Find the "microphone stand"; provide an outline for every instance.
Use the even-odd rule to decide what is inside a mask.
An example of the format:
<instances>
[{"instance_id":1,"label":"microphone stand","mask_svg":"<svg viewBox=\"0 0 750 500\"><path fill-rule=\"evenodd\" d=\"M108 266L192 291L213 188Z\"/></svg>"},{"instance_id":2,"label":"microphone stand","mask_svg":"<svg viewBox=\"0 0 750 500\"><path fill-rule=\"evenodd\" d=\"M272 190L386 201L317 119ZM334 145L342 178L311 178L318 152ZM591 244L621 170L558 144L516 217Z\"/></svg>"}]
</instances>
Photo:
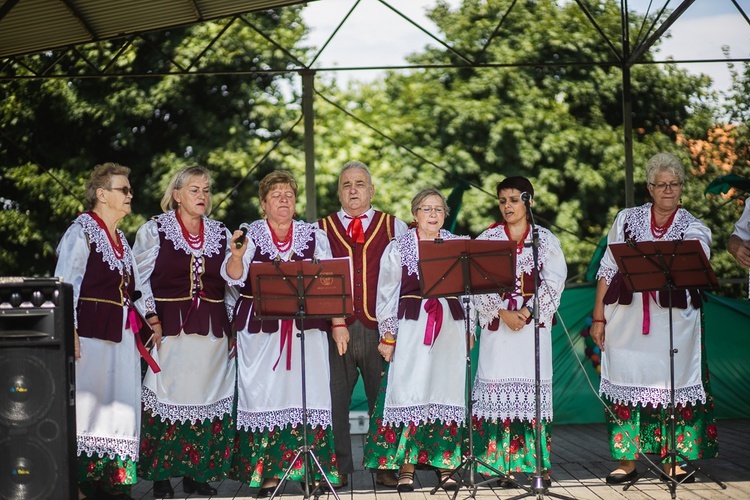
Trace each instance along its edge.
<instances>
[{"instance_id":1,"label":"microphone stand","mask_svg":"<svg viewBox=\"0 0 750 500\"><path fill-rule=\"evenodd\" d=\"M535 443L536 465L530 491L508 500L514 500L534 496L538 499L542 499L544 495L565 500L573 500L572 498L560 494L550 493L544 483L544 479L541 472L543 467L543 455L541 412L540 400L541 394L539 314L539 234L531 207L531 196L525 192L520 195L525 204L531 227L532 240L531 244L533 260L533 276L534 288L533 309L532 313L534 324L535 381Z\"/></svg>"}]
</instances>

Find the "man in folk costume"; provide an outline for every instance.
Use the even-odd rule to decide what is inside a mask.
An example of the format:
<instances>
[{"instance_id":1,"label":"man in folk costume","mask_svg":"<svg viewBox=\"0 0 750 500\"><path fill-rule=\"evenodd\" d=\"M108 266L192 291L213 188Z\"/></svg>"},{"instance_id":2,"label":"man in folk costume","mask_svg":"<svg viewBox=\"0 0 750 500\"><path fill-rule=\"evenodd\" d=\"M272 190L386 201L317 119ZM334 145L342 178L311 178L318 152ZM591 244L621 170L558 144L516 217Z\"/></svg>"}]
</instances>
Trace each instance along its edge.
<instances>
[{"instance_id":1,"label":"man in folk costume","mask_svg":"<svg viewBox=\"0 0 750 500\"><path fill-rule=\"evenodd\" d=\"M353 391L359 375L362 376L370 415L373 410L381 381L383 361L378 349L380 338L376 319L375 304L381 256L391 240L407 232L407 224L393 216L374 209L371 202L375 190L369 170L363 162L351 161L343 165L338 184L338 193L342 209L317 222L327 235L334 257L349 257L352 262L353 275L354 315L345 320L350 336L349 346L344 355L339 354L333 338L329 336L334 440L338 468L342 478L340 487L346 486L348 475L354 471L352 457L349 421L349 410ZM394 471L377 471L376 483L395 488L398 480Z\"/></svg>"}]
</instances>

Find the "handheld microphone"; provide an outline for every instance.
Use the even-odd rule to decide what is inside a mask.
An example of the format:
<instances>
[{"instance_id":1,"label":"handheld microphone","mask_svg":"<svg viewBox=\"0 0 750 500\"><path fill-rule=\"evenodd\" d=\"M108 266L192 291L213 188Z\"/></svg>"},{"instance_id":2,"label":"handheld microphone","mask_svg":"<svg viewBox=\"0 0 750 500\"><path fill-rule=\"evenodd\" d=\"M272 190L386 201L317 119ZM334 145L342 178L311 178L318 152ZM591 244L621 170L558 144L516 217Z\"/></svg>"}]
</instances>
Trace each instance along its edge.
<instances>
[{"instance_id":1,"label":"handheld microphone","mask_svg":"<svg viewBox=\"0 0 750 500\"><path fill-rule=\"evenodd\" d=\"M522 192L521 195L521 200L528 205L532 197L530 193L526 192Z\"/></svg>"},{"instance_id":2,"label":"handheld microphone","mask_svg":"<svg viewBox=\"0 0 750 500\"><path fill-rule=\"evenodd\" d=\"M244 245L247 233L247 228L245 227L241 227L240 229L242 233L241 237L239 238L235 241L235 245L237 249L241 248Z\"/></svg>"}]
</instances>

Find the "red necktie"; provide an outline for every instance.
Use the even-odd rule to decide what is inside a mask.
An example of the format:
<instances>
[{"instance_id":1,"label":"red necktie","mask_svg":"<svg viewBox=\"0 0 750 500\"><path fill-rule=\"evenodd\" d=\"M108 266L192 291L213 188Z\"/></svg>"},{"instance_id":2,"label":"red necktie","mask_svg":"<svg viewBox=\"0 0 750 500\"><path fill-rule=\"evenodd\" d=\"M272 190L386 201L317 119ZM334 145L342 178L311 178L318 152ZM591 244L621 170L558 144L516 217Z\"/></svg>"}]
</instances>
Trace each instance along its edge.
<instances>
[{"instance_id":1,"label":"red necktie","mask_svg":"<svg viewBox=\"0 0 750 500\"><path fill-rule=\"evenodd\" d=\"M367 217L366 213L361 215L353 217L347 215L344 217L351 220L347 229L347 234L354 242L362 244L365 241L363 228L361 220Z\"/></svg>"}]
</instances>

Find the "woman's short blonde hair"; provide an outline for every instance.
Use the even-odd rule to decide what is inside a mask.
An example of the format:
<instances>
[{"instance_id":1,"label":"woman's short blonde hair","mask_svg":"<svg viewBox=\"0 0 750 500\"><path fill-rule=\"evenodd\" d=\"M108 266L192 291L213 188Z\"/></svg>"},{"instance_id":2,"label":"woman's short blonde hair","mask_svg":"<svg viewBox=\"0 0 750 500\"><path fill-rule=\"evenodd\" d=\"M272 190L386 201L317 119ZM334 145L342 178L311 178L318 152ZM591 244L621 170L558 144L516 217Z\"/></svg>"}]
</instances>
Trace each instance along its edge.
<instances>
[{"instance_id":1,"label":"woman's short blonde hair","mask_svg":"<svg viewBox=\"0 0 750 500\"><path fill-rule=\"evenodd\" d=\"M447 200L443 194L435 188L429 187L421 190L416 194L412 200L411 205L411 212L414 217L416 217L417 211L424 200L428 197L433 196L437 196L441 199L443 207L445 212L445 216L449 216L449 208L447 204Z\"/></svg>"},{"instance_id":2,"label":"woman's short blonde hair","mask_svg":"<svg viewBox=\"0 0 750 500\"><path fill-rule=\"evenodd\" d=\"M210 173L207 168L199 165L186 166L181 168L172 176L163 196L160 205L163 211L167 212L178 208L178 204L174 198L173 191L181 189L194 177L204 178L208 181L210 190L211 182L211 178ZM212 206L211 198L209 196L206 202L206 215L210 214Z\"/></svg>"},{"instance_id":3,"label":"woman's short blonde hair","mask_svg":"<svg viewBox=\"0 0 750 500\"><path fill-rule=\"evenodd\" d=\"M264 177L259 184L259 199L265 203L268 193L270 192L276 187L280 185L288 185L293 190L295 197L297 197L298 191L298 186L292 174L287 171L279 170L275 170Z\"/></svg>"},{"instance_id":4,"label":"woman's short blonde hair","mask_svg":"<svg viewBox=\"0 0 750 500\"><path fill-rule=\"evenodd\" d=\"M646 170L647 182L653 184L655 181L657 174L665 172L669 172L677 176L680 182L684 182L685 172L682 162L678 157L672 154L662 152L656 154L649 159L646 166Z\"/></svg>"},{"instance_id":5,"label":"woman's short blonde hair","mask_svg":"<svg viewBox=\"0 0 750 500\"><path fill-rule=\"evenodd\" d=\"M116 163L108 162L95 166L85 187L85 196L89 210L94 209L98 202L97 193L97 189L107 189L111 188L111 177L119 175L128 177L131 170L129 167L123 166Z\"/></svg>"}]
</instances>

